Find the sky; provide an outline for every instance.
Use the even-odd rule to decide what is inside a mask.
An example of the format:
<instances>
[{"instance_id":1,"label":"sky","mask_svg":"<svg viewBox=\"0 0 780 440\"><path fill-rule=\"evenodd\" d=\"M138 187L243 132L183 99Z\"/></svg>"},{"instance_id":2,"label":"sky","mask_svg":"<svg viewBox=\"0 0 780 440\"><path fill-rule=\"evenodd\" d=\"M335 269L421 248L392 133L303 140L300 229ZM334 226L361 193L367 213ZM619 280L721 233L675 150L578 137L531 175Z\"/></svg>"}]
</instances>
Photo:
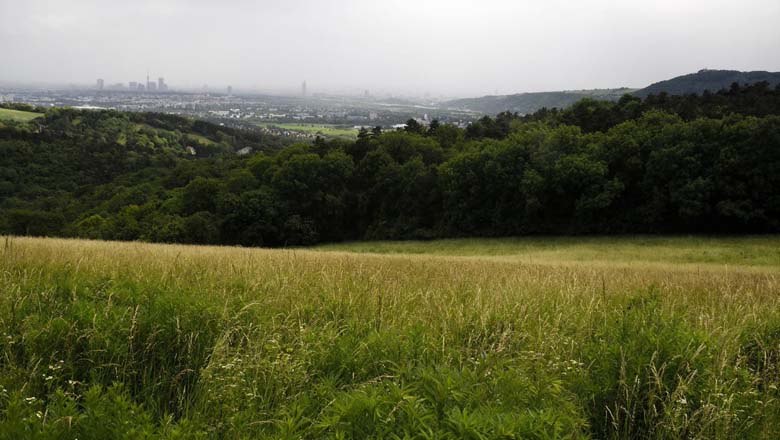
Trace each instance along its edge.
<instances>
[{"instance_id":1,"label":"sky","mask_svg":"<svg viewBox=\"0 0 780 440\"><path fill-rule=\"evenodd\" d=\"M297 91L305 79L310 92L344 92L370 90L372 94L463 96L593 88L638 87L704 68L780 71L780 1L774 0L387 0L221 0L0 0L0 82L93 84L100 77L108 84L145 80L147 68L152 78L163 76L171 87L233 86L235 90Z\"/></svg>"}]
</instances>

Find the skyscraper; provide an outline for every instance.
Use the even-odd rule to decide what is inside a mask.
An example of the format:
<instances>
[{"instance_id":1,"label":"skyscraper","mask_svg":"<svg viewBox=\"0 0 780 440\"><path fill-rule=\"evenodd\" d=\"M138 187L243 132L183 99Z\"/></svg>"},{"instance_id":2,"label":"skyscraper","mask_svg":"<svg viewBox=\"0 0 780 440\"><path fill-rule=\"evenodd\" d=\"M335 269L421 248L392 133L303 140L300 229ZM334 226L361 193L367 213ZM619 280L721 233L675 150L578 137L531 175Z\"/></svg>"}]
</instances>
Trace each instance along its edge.
<instances>
[{"instance_id":1,"label":"skyscraper","mask_svg":"<svg viewBox=\"0 0 780 440\"><path fill-rule=\"evenodd\" d=\"M163 77L159 77L158 80L158 90L163 91L167 90L168 87Z\"/></svg>"},{"instance_id":2,"label":"skyscraper","mask_svg":"<svg viewBox=\"0 0 780 440\"><path fill-rule=\"evenodd\" d=\"M98 90L103 90L104 86L104 80L99 78L97 81L96 86Z\"/></svg>"},{"instance_id":3,"label":"skyscraper","mask_svg":"<svg viewBox=\"0 0 780 440\"><path fill-rule=\"evenodd\" d=\"M303 97L307 96L307 85L305 80L304 80L301 87L301 93Z\"/></svg>"}]
</instances>

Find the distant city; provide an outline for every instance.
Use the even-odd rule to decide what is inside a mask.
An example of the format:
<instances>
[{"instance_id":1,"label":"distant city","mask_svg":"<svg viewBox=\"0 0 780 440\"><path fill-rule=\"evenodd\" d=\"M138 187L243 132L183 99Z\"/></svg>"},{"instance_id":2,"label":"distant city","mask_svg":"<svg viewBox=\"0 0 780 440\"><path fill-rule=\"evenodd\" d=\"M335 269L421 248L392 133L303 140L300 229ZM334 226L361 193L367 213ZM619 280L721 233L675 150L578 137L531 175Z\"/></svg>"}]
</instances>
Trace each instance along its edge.
<instances>
[{"instance_id":1,"label":"distant city","mask_svg":"<svg viewBox=\"0 0 780 440\"><path fill-rule=\"evenodd\" d=\"M338 128L343 133L352 131L356 135L360 128L398 129L411 118L426 126L433 120L464 127L481 115L470 111L443 108L431 100L373 96L368 89L350 96L319 93L313 93L306 80L301 80L299 93L286 96L241 92L236 94L231 84L217 90L205 85L198 90L172 88L161 75L155 80L147 73L145 81L108 82L103 78L96 78L93 87L76 86L55 88L25 86L0 86L0 102L18 102L44 107L70 107L82 109L113 109L122 111L159 112L183 115L237 128L256 129L267 133L300 139L312 139L320 134L318 127Z\"/></svg>"},{"instance_id":2,"label":"distant city","mask_svg":"<svg viewBox=\"0 0 780 440\"><path fill-rule=\"evenodd\" d=\"M97 78L95 88L99 91L107 90L118 91L136 91L145 92L143 91L154 92L158 91L163 92L170 90L163 77L159 77L156 82L151 80L149 75L147 72L146 80L145 82L133 81L128 82L126 86L125 83L121 82L106 85L104 78Z\"/></svg>"}]
</instances>

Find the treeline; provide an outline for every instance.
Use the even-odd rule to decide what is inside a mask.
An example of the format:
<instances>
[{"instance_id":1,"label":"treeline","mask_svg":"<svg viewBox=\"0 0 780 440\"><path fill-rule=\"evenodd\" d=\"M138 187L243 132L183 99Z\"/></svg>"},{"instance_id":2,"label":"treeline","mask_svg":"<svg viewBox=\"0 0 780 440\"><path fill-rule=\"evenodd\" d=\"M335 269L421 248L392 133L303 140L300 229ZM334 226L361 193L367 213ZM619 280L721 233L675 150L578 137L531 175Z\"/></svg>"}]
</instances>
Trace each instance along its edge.
<instances>
[{"instance_id":1,"label":"treeline","mask_svg":"<svg viewBox=\"0 0 780 440\"><path fill-rule=\"evenodd\" d=\"M629 94L623 95L617 102L585 98L565 109L549 109L545 108L521 118L524 122L535 121L542 121L553 124L564 124L578 126L585 132L605 131L623 122L636 119L650 110L657 110L680 116L685 122L701 118L719 119L734 114L760 117L780 114L780 85L771 88L765 81L743 86L735 83L728 89L712 92L706 91L702 94L674 95L663 93L656 95L650 95L643 99ZM487 137L496 138L505 138L509 131L509 123L518 116L506 112L498 115L496 119L486 118L468 127L467 134L473 138Z\"/></svg>"},{"instance_id":2,"label":"treeline","mask_svg":"<svg viewBox=\"0 0 780 440\"><path fill-rule=\"evenodd\" d=\"M616 103L585 100L566 110L542 110L526 117L506 113L480 120L464 130L434 122L428 128L411 121L401 132L362 131L357 141L323 140L281 148L252 144L261 152L242 158L232 152L252 141L248 134L209 125L209 130L196 129L197 122L163 115L47 110L45 121L0 126L0 229L3 233L172 242L283 246L342 240L597 233L780 233L780 91L760 85L741 87L702 96L651 96L643 100L627 96ZM183 151L188 136L198 134L217 146L199 145L203 154L192 156ZM111 128L113 124L143 124L137 131ZM146 131L145 125L174 135L169 138Z\"/></svg>"}]
</instances>

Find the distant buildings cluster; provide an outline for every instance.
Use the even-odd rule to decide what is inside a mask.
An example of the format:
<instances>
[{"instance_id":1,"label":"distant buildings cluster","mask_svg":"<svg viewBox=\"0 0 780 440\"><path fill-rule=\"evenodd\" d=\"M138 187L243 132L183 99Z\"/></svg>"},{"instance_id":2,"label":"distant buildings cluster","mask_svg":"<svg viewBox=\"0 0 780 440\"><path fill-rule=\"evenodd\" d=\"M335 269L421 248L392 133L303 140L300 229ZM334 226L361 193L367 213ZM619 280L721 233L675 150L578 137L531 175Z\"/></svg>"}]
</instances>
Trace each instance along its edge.
<instances>
[{"instance_id":1,"label":"distant buildings cluster","mask_svg":"<svg viewBox=\"0 0 780 440\"><path fill-rule=\"evenodd\" d=\"M148 74L147 75L146 82L130 81L127 86L127 90L132 91L147 91L151 92L158 91L166 91L169 89L163 77L159 77L156 82L151 80ZM98 78L96 82L96 89L99 91L106 89L104 79ZM125 90L125 86L124 83L116 83L106 88L112 90Z\"/></svg>"}]
</instances>

